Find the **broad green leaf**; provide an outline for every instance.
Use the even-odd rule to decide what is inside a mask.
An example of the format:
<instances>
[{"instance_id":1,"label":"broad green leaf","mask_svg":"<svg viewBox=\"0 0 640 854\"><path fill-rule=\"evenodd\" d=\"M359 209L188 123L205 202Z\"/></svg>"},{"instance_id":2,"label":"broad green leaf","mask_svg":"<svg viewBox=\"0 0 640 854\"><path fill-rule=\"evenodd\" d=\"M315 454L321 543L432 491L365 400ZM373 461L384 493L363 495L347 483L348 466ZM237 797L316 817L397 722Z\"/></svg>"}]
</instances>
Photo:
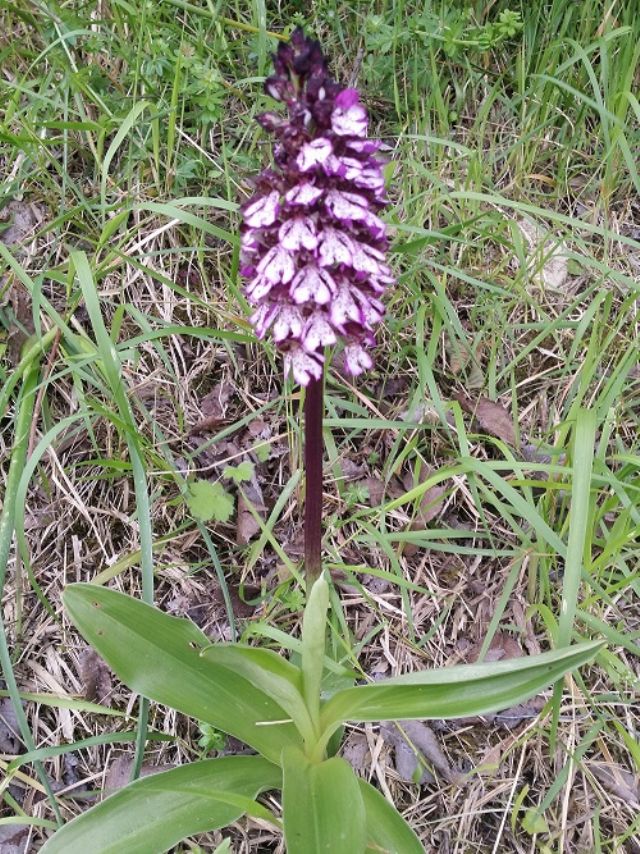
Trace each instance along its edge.
<instances>
[{"instance_id":1,"label":"broad green leaf","mask_svg":"<svg viewBox=\"0 0 640 854\"><path fill-rule=\"evenodd\" d=\"M310 717L302 695L302 677L300 669L273 651L236 644L213 644L201 652L202 657L238 673L277 702L293 719L302 735L307 739L313 739L313 729Z\"/></svg>"},{"instance_id":2,"label":"broad green leaf","mask_svg":"<svg viewBox=\"0 0 640 854\"><path fill-rule=\"evenodd\" d=\"M244 741L273 762L278 763L284 746L301 746L301 738L285 710L265 693L240 674L202 655L202 650L210 646L210 640L191 621L169 616L146 604L118 592L88 584L73 584L66 588L63 597L70 618L86 639L101 655L124 683L144 696L192 716Z\"/></svg>"},{"instance_id":3,"label":"broad green leaf","mask_svg":"<svg viewBox=\"0 0 640 854\"><path fill-rule=\"evenodd\" d=\"M234 505L233 497L223 487L219 482L213 483L206 480L197 480L189 484L186 496L187 503L193 516L202 521L209 521L213 519L220 522L227 522L233 513Z\"/></svg>"},{"instance_id":4,"label":"broad green leaf","mask_svg":"<svg viewBox=\"0 0 640 854\"><path fill-rule=\"evenodd\" d=\"M358 781L366 812L366 822L368 842L367 854L414 854L423 854L424 848L411 828L394 807L381 793L370 784L360 778Z\"/></svg>"},{"instance_id":5,"label":"broad green leaf","mask_svg":"<svg viewBox=\"0 0 640 854\"><path fill-rule=\"evenodd\" d=\"M326 644L326 636L327 614L329 603L329 588L324 572L316 580L309 593L303 619L302 638L302 677L303 695L315 726L319 726L320 708L320 693L324 663L324 656Z\"/></svg>"},{"instance_id":6,"label":"broad green leaf","mask_svg":"<svg viewBox=\"0 0 640 854\"><path fill-rule=\"evenodd\" d=\"M474 664L412 673L373 684L354 687L337 692L325 705L322 712L323 727L330 731L338 724L348 721L366 721L422 719L444 719L484 714L517 704L539 692L567 672L588 662L604 644L600 642L589 642L535 656L487 664Z\"/></svg>"},{"instance_id":7,"label":"broad green leaf","mask_svg":"<svg viewBox=\"0 0 640 854\"><path fill-rule=\"evenodd\" d=\"M235 756L201 761L142 778L120 790L60 829L41 849L42 854L157 854L170 849L186 837L223 827L235 821L254 804L262 812L253 799L262 791L281 787L281 771L275 765L258 756Z\"/></svg>"},{"instance_id":8,"label":"broad green leaf","mask_svg":"<svg viewBox=\"0 0 640 854\"><path fill-rule=\"evenodd\" d=\"M349 764L342 758L333 758L317 763L310 762L299 749L290 748L283 751L283 809L285 840L287 845L287 854L364 854L367 840L365 808L358 780Z\"/></svg>"}]
</instances>

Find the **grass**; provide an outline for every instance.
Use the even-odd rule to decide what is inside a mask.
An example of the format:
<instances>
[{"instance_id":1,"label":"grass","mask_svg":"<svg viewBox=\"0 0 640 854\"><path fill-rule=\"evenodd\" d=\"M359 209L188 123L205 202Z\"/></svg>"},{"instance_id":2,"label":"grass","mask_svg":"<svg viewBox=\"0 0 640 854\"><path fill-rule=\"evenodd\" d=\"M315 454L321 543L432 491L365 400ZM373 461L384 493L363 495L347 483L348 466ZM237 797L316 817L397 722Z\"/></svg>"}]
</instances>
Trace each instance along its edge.
<instances>
[{"instance_id":1,"label":"grass","mask_svg":"<svg viewBox=\"0 0 640 854\"><path fill-rule=\"evenodd\" d=\"M4 473L2 530L3 679L18 713L20 750L38 765L20 765L0 727L4 831L16 821L28 850L36 850L59 813L65 820L97 796L115 756L134 757L131 773L140 771L148 716L145 764L174 764L198 754L200 733L172 713L141 707L117 684L103 696L89 696L78 667L83 648L62 614L59 594L67 581L95 579L156 601L163 609L191 615L215 638L240 634L279 649L300 619L301 464L297 390L282 384L280 359L250 336L238 272L237 210L267 154L268 142L253 119L268 103L260 86L282 28L301 23L321 38L339 80L359 82L391 162L393 264L398 276L371 376L354 386L332 371L326 385L325 556L336 583L330 645L335 660L369 675L542 648L587 636L605 636L609 645L595 665L548 694L543 712L507 729L470 722L437 733L449 763L467 773L465 785L417 786L400 778L381 730L371 725L350 735L369 747L361 770L402 807L429 851L634 851L639 849L637 710L640 493L638 330L640 243L638 194L640 21L634 0L530 3L376 2L292 4L105 2L0 4L2 213L0 306L0 465ZM193 517L187 499L193 478L219 480L226 466L251 460L255 481L234 489L238 521L207 523ZM277 850L267 830L249 821L231 832L236 851ZM213 850L222 837L215 833L183 845L183 851ZM255 523L250 538L238 535L239 520L248 514ZM128 715L123 720L98 713L94 701Z\"/></svg>"}]
</instances>

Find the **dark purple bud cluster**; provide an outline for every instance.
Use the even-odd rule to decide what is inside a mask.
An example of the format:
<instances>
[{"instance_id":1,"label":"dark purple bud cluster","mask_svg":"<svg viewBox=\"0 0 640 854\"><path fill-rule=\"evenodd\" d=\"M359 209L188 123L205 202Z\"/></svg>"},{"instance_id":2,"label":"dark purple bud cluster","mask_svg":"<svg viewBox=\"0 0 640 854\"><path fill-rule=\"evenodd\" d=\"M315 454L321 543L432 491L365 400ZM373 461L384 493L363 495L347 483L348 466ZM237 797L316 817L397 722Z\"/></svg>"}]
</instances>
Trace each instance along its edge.
<instances>
[{"instance_id":1,"label":"dark purple bud cluster","mask_svg":"<svg viewBox=\"0 0 640 854\"><path fill-rule=\"evenodd\" d=\"M270 332L276 344L284 353L286 370L303 386L322 376L323 347L344 341L344 369L355 376L373 366L368 349L374 345L373 329L385 312L379 296L394 280L384 258L387 248L386 226L377 214L387 203L381 161L374 156L381 143L366 138L368 117L355 89L340 87L330 76L320 46L297 29L288 44L281 44L274 58L275 73L265 81L266 93L287 105L288 117L268 112L257 118L262 127L275 135L274 168L264 169L257 181L257 192L243 207L241 272L248 280L246 295L255 309L250 319L260 339Z\"/></svg>"}]
</instances>

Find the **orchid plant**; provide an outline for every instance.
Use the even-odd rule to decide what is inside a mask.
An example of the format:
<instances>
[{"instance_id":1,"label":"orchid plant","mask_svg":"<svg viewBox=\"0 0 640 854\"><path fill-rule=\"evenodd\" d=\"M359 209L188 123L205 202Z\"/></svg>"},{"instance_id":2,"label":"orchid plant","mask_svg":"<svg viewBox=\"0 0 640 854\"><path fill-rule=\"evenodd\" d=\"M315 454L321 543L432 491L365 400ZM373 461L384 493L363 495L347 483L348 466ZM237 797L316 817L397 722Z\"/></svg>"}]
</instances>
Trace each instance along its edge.
<instances>
[{"instance_id":1,"label":"orchid plant","mask_svg":"<svg viewBox=\"0 0 640 854\"><path fill-rule=\"evenodd\" d=\"M386 262L387 230L378 213L387 202L378 143L367 138L367 113L356 90L339 86L330 76L319 45L297 30L275 55L275 74L265 82L266 93L287 106L287 116L265 112L258 121L276 137L273 164L258 177L255 195L243 206L242 267L257 337L272 336L294 381L305 387L305 564L307 595L301 638L290 643L299 653L295 664L272 650L236 643L212 643L191 621L172 617L128 596L90 584L72 584L63 596L70 619L125 684L145 697L174 708L245 742L256 754L202 760L135 781L64 826L44 845L43 854L108 854L154 854L168 850L188 836L226 826L246 814L283 830L288 854L366 854L376 852L411 854L424 851L415 833L387 799L339 756L342 728L348 722L449 718L483 714L519 703L595 656L599 643L584 643L513 661L424 670L373 683L357 684L330 693L323 688L327 663L325 646L330 580L321 568L323 373L326 347L341 346L344 371L356 376L372 367L373 330L384 314L379 295L394 281ZM256 800L264 791L282 791L280 812L277 798Z\"/></svg>"},{"instance_id":2,"label":"orchid plant","mask_svg":"<svg viewBox=\"0 0 640 854\"><path fill-rule=\"evenodd\" d=\"M385 312L380 296L394 279L384 257L388 246L387 228L377 214L387 203L382 163L376 156L381 142L367 138L368 116L356 89L340 87L331 77L319 44L296 29L289 45L281 44L274 58L275 74L265 81L266 93L287 105L287 117L270 112L258 116L259 123L276 137L273 166L265 169L257 180L257 192L243 207L241 273L249 279L245 294L255 310L250 318L259 339L269 332L284 355L285 370L306 390L305 417L305 466L307 485L305 512L305 573L310 582L320 575L323 385L324 348L342 341L344 371L355 377L372 366L373 329Z\"/></svg>"}]
</instances>

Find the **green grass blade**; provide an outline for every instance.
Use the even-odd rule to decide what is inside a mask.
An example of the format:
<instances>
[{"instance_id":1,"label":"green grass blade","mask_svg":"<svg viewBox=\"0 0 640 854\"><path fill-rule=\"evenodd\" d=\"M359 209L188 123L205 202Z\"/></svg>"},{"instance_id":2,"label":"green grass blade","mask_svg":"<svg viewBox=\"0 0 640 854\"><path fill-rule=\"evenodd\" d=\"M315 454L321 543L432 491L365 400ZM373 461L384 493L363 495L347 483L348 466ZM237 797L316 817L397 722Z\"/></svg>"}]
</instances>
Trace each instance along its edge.
<instances>
[{"instance_id":1,"label":"green grass blade","mask_svg":"<svg viewBox=\"0 0 640 854\"><path fill-rule=\"evenodd\" d=\"M16 496L19 481L25 462L38 381L40 366L38 362L34 360L29 363L22 388L15 427L14 440L0 515L0 602L3 593L7 567L15 526ZM28 750L35 752L36 748L22 704L13 668L4 621L0 612L0 665L18 723L21 735ZM35 764L36 770L58 822L62 820L56 799L47 776L41 764L38 760Z\"/></svg>"},{"instance_id":2,"label":"green grass blade","mask_svg":"<svg viewBox=\"0 0 640 854\"><path fill-rule=\"evenodd\" d=\"M590 522L591 512L591 480L595 450L596 416L594 410L577 409L572 452L572 481L569 523L569 535L564 568L561 610L558 625L558 647L568 647L571 641L577 608L579 589L585 566L585 560L590 560L593 526ZM562 682L558 682L554 688L551 744L555 746L562 691Z\"/></svg>"}]
</instances>

